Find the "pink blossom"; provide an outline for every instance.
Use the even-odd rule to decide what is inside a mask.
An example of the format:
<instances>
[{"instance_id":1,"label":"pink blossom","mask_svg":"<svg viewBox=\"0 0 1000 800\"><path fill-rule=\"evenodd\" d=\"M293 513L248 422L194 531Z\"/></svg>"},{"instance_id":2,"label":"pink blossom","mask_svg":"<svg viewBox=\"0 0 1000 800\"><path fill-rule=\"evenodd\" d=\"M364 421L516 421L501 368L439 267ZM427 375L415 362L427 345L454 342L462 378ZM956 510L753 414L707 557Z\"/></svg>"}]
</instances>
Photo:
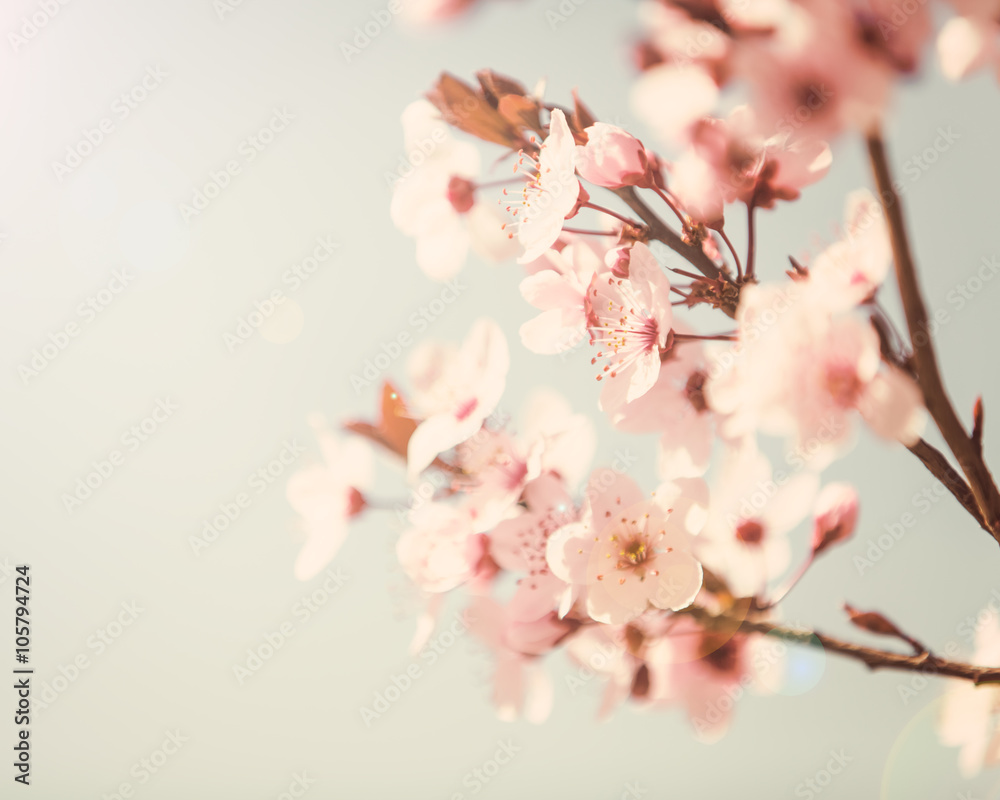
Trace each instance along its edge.
<instances>
[{"instance_id":1,"label":"pink blossom","mask_svg":"<svg viewBox=\"0 0 1000 800\"><path fill-rule=\"evenodd\" d=\"M819 486L819 478L815 473L805 472L790 477L784 472L772 472L770 462L751 445L730 451L713 489L708 521L698 541L697 555L709 567L724 574L731 590L741 597L761 593L771 581L782 576L791 562L791 547L787 534L810 514Z\"/></svg>"},{"instance_id":2,"label":"pink blossom","mask_svg":"<svg viewBox=\"0 0 1000 800\"><path fill-rule=\"evenodd\" d=\"M827 295L808 281L776 285L744 286L737 314L739 341L714 353L717 360L706 388L709 405L724 416L720 431L731 440L755 431L790 438L799 461L808 460L814 469L820 468L850 445L853 414L860 414L874 433L883 438L913 444L921 434L925 420L920 391L913 379L895 366L881 364L881 350L877 334L868 321L851 315L832 315Z\"/></svg>"},{"instance_id":3,"label":"pink blossom","mask_svg":"<svg viewBox=\"0 0 1000 800\"><path fill-rule=\"evenodd\" d=\"M826 300L830 308L836 311L846 310L870 298L885 279L891 265L892 251L882 210L878 201L870 191L863 189L848 194L845 213L847 237L827 247L809 267L809 280Z\"/></svg>"},{"instance_id":4,"label":"pink blossom","mask_svg":"<svg viewBox=\"0 0 1000 800\"><path fill-rule=\"evenodd\" d=\"M601 394L601 408L609 413L645 394L656 382L660 371L661 353L669 347L672 319L669 279L646 245L636 242L631 251L628 278L616 279L606 275L595 275L588 292L588 322L591 332L591 342L600 348L591 363L606 362L597 380L607 380Z\"/></svg>"},{"instance_id":5,"label":"pink blossom","mask_svg":"<svg viewBox=\"0 0 1000 800\"><path fill-rule=\"evenodd\" d=\"M730 52L731 40L719 27L701 19L696 19L684 10L659 0L642 0L638 9L640 23L648 37L647 43L656 53L659 58L668 63L686 64L692 61L708 73L714 75L721 74Z\"/></svg>"},{"instance_id":6,"label":"pink blossom","mask_svg":"<svg viewBox=\"0 0 1000 800\"><path fill-rule=\"evenodd\" d=\"M408 470L411 478L417 475L441 453L466 440L478 431L485 419L494 412L503 392L509 367L509 355L504 335L496 323L488 319L482 319L475 323L464 343L453 359L442 365L441 375L427 392L436 396L437 409L420 423L410 438L408 446Z\"/></svg>"},{"instance_id":7,"label":"pink blossom","mask_svg":"<svg viewBox=\"0 0 1000 800\"><path fill-rule=\"evenodd\" d=\"M516 433L508 428L493 430L486 426L456 448L456 464L464 475L452 484L462 492L462 504L472 518L476 532L488 531L510 515L511 510L531 482L548 472L559 475L562 482L573 488L584 477L594 453L596 438L592 422L586 415L574 413L567 400L557 392L540 388L530 393L519 416L520 426Z\"/></svg>"},{"instance_id":8,"label":"pink blossom","mask_svg":"<svg viewBox=\"0 0 1000 800\"><path fill-rule=\"evenodd\" d=\"M974 777L984 768L1000 765L1000 686L990 685L978 687L969 682L964 681L951 687L946 693L938 725L938 732L941 742L947 746L960 748L959 764L962 775L967 779ZM987 666L1000 665L1000 623L994 610L981 611L975 634L976 648L970 663Z\"/></svg>"},{"instance_id":9,"label":"pink blossom","mask_svg":"<svg viewBox=\"0 0 1000 800\"><path fill-rule=\"evenodd\" d=\"M679 493L667 487L659 496L648 499L631 479L614 473L598 472L590 480L582 523L570 523L549 536L546 557L551 572L570 586L559 612L564 615L577 597L585 593L586 611L591 618L609 624L621 624L640 615L651 605L657 608L675 610L688 606L701 587L702 575L701 566L690 553L689 532L684 525L689 505L681 502L685 512L674 515L667 502L681 500Z\"/></svg>"},{"instance_id":10,"label":"pink blossom","mask_svg":"<svg viewBox=\"0 0 1000 800\"><path fill-rule=\"evenodd\" d=\"M300 580L308 580L320 572L335 556L347 537L349 520L365 507L365 501L359 489L365 489L371 484L373 476L373 455L370 447L361 439L353 438L343 441L328 430L322 418L317 416L312 421L320 443L324 463L299 470L292 475L287 485L286 496L293 509L302 517L301 523L306 535L306 541L295 562L295 576Z\"/></svg>"},{"instance_id":11,"label":"pink blossom","mask_svg":"<svg viewBox=\"0 0 1000 800\"><path fill-rule=\"evenodd\" d=\"M644 72L632 89L631 102L636 114L652 128L663 141L672 144L683 143L697 120L711 112L718 96L718 89L715 82L704 70L692 65L664 65L654 67Z\"/></svg>"},{"instance_id":12,"label":"pink blossom","mask_svg":"<svg viewBox=\"0 0 1000 800\"><path fill-rule=\"evenodd\" d=\"M601 122L597 122L585 130L588 137L587 145L576 146L576 167L580 177L596 185L611 188L619 188L623 186L638 186L649 188L653 185L653 177L645 149L640 141L619 127Z\"/></svg>"},{"instance_id":13,"label":"pink blossom","mask_svg":"<svg viewBox=\"0 0 1000 800\"><path fill-rule=\"evenodd\" d=\"M783 674L785 645L767 637L706 631L689 619L681 617L675 621L666 637L659 641L649 659L654 680L668 688L670 701L679 703L684 707L698 738L705 743L716 742L724 736L730 725L736 698L741 697L750 687L763 694L779 687Z\"/></svg>"},{"instance_id":14,"label":"pink blossom","mask_svg":"<svg viewBox=\"0 0 1000 800\"><path fill-rule=\"evenodd\" d=\"M566 352L586 338L586 293L595 273L603 269L601 255L591 243L579 240L569 243L561 252L547 251L546 258L550 268L541 269L526 277L520 284L521 293L530 304L543 312L522 326L519 334L525 346L534 353L551 354Z\"/></svg>"},{"instance_id":15,"label":"pink blossom","mask_svg":"<svg viewBox=\"0 0 1000 800\"><path fill-rule=\"evenodd\" d=\"M475 600L471 608L471 632L483 641L494 653L495 661L493 699L500 720L511 721L523 716L527 721L537 724L544 722L551 712L554 695L552 683L537 656L550 650L575 629L576 624L568 620L557 620L553 614L531 622L521 622L511 619L508 611L491 598L483 597Z\"/></svg>"},{"instance_id":16,"label":"pink blossom","mask_svg":"<svg viewBox=\"0 0 1000 800\"><path fill-rule=\"evenodd\" d=\"M549 536L555 531L576 520L578 512L562 481L554 473L544 473L525 487L523 501L528 509L524 513L499 523L490 535L490 553L501 568L522 576L507 611L513 620L530 621L536 620L557 609L568 586L551 572L546 561L546 549Z\"/></svg>"},{"instance_id":17,"label":"pink blossom","mask_svg":"<svg viewBox=\"0 0 1000 800\"><path fill-rule=\"evenodd\" d=\"M816 140L794 139L784 132L766 138L758 132L757 121L748 107L740 105L724 120L708 118L700 120L692 129L690 146L671 167L671 188L686 211L699 221L712 225L722 219L725 205L737 201L763 208L772 208L778 200L793 200L799 197L801 189L823 177L832 163L832 155L827 143Z\"/></svg>"},{"instance_id":18,"label":"pink blossom","mask_svg":"<svg viewBox=\"0 0 1000 800\"><path fill-rule=\"evenodd\" d=\"M413 162L410 173L395 182L390 211L394 223L404 234L417 238L416 260L421 269L432 279L445 280L455 275L463 266L470 247L484 258L497 261L514 256L512 248L500 229L502 218L492 204L475 201L476 182L480 168L480 154L473 145L455 140L431 103L420 99L408 106L402 116L406 151Z\"/></svg>"},{"instance_id":19,"label":"pink blossom","mask_svg":"<svg viewBox=\"0 0 1000 800\"><path fill-rule=\"evenodd\" d=\"M704 397L704 385L707 378L707 364L701 344L697 342L684 342L673 347L661 363L657 381L647 393L629 403L617 407L609 418L617 429L634 433L655 432L661 434L658 466L660 477L666 480L702 476L708 468L714 441L714 417Z\"/></svg>"},{"instance_id":20,"label":"pink blossom","mask_svg":"<svg viewBox=\"0 0 1000 800\"><path fill-rule=\"evenodd\" d=\"M427 592L436 593L449 591L472 578L482 553L483 540L474 534L468 515L453 507L439 503L429 503L414 510L410 516L410 527L403 532L397 544L397 556L405 571L418 587Z\"/></svg>"},{"instance_id":21,"label":"pink blossom","mask_svg":"<svg viewBox=\"0 0 1000 800\"><path fill-rule=\"evenodd\" d=\"M847 483L831 483L824 487L817 498L813 511L814 516L812 542L812 551L815 556L832 546L847 540L853 535L857 522L859 511L859 502L857 491Z\"/></svg>"},{"instance_id":22,"label":"pink blossom","mask_svg":"<svg viewBox=\"0 0 1000 800\"><path fill-rule=\"evenodd\" d=\"M524 251L517 261L523 264L535 260L553 245L560 235L565 219L575 214L581 189L575 174L575 142L563 112L556 108L551 112L549 134L541 144L537 158L523 152L517 166L523 170L525 161L532 165L523 172L527 180L518 200L510 203L506 208L514 216L514 221L505 227L516 227L516 236ZM514 196L504 190L504 194L510 202Z\"/></svg>"},{"instance_id":23,"label":"pink blossom","mask_svg":"<svg viewBox=\"0 0 1000 800\"><path fill-rule=\"evenodd\" d=\"M741 41L734 59L734 73L749 80L763 130L777 134L795 133L807 139L829 139L846 129L866 131L879 120L887 103L895 70L881 52L869 47L849 5L818 0L786 5L784 12L776 16L771 35L748 37Z\"/></svg>"}]
</instances>

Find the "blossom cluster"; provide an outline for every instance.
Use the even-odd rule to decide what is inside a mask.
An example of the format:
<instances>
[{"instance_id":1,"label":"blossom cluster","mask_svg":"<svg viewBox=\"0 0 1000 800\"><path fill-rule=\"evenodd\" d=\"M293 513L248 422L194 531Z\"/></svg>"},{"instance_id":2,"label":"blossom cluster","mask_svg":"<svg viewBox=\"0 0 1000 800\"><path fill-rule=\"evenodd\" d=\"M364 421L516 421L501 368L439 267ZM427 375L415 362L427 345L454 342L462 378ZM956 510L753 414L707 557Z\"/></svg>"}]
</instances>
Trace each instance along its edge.
<instances>
[{"instance_id":1,"label":"blossom cluster","mask_svg":"<svg viewBox=\"0 0 1000 800\"><path fill-rule=\"evenodd\" d=\"M896 79L918 72L935 34L929 4L865 0L643 0L631 102L660 147L651 149L635 133L599 120L577 95L564 107L494 71L479 72L475 86L446 73L401 115L406 150L423 154L394 186L390 212L397 229L415 240L417 265L433 280L452 278L473 252L488 260L518 264L522 298L539 313L519 329L519 347L550 356L588 346L595 390L582 407L596 406L617 429L656 437L656 484L641 486L624 465L591 467L596 437L590 416L553 391L538 392L519 416L502 412L512 346L496 321L480 318L461 343L426 341L414 348L401 378L384 384L374 421L345 421L346 438L316 423L325 461L294 476L287 497L301 517L307 539L294 569L302 580L317 574L335 556L354 518L373 509L371 444L392 455L409 485L434 485L432 496L409 511L395 548L401 565L427 602L413 647L430 637L447 593L459 592L469 604L470 629L495 654L494 701L503 718L545 719L554 697L544 657L560 648L607 679L602 714L621 702L682 707L702 738L716 738L726 730L736 686L774 690L781 670L760 651L770 639L739 624L778 618L777 604L820 554L851 536L858 522L858 492L847 483L824 481L824 470L848 454L860 431L909 448L919 444L928 416L912 358L878 299L893 264L893 247L880 201L865 188L847 196L842 237L806 263L758 263L755 216L797 199L832 168L831 140L842 135L870 136L887 110ZM936 36L944 72L956 79L996 59L997 3L954 0L954 14ZM790 472L775 469L765 451L783 446ZM746 241L741 253L728 234L732 217ZM471 5L437 3L443 17ZM495 148L487 158L473 139Z\"/></svg>"}]
</instances>

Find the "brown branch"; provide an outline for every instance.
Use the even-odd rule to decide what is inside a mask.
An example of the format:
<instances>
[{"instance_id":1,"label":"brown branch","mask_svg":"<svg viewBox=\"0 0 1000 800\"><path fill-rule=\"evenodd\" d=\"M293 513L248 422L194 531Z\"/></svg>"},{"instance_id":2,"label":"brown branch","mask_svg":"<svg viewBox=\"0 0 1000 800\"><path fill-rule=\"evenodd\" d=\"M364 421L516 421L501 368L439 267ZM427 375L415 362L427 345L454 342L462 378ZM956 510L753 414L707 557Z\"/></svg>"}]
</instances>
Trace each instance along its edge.
<instances>
[{"instance_id":1,"label":"brown branch","mask_svg":"<svg viewBox=\"0 0 1000 800\"><path fill-rule=\"evenodd\" d=\"M1000 682L1000 667L985 667L947 660L926 651L912 656L858 645L815 631L788 627L761 620L740 619L729 616L724 613L714 613L700 607L692 606L680 612L689 615L705 628L733 632L736 627L741 631L758 633L801 644L817 647L863 663L871 670L883 669L934 674L968 680L977 685Z\"/></svg>"},{"instance_id":2,"label":"brown branch","mask_svg":"<svg viewBox=\"0 0 1000 800\"><path fill-rule=\"evenodd\" d=\"M918 284L915 265L909 244L900 199L893 186L884 144L879 132L875 131L867 137L868 151L882 206L888 224L898 284L912 346L918 381L927 409L966 476L984 527L1000 542L1000 494L979 449L964 427L953 407L944 387L931 338L926 308Z\"/></svg>"},{"instance_id":3,"label":"brown branch","mask_svg":"<svg viewBox=\"0 0 1000 800\"><path fill-rule=\"evenodd\" d=\"M942 453L922 439L908 448L924 465L953 495L987 532L990 532L977 505L974 497L966 481L950 464Z\"/></svg>"},{"instance_id":4,"label":"brown branch","mask_svg":"<svg viewBox=\"0 0 1000 800\"><path fill-rule=\"evenodd\" d=\"M701 247L687 243L673 230L662 221L659 217L639 196L633 187L624 187L613 191L640 217L650 230L651 236L679 254L706 277L714 279L725 278L718 266L705 254Z\"/></svg>"}]
</instances>

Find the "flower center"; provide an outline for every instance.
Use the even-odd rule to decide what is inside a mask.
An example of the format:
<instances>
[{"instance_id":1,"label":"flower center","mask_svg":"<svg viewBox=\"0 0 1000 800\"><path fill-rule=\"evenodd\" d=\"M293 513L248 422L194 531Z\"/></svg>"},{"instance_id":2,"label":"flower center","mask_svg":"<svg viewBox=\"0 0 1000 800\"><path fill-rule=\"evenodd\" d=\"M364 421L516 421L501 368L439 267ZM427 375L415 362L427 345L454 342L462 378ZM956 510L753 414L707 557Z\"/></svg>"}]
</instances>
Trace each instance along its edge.
<instances>
[{"instance_id":1,"label":"flower center","mask_svg":"<svg viewBox=\"0 0 1000 800\"><path fill-rule=\"evenodd\" d=\"M706 379L706 372L698 371L691 374L685 387L685 394L688 400L697 413L702 413L708 410L708 406L704 394L704 387Z\"/></svg>"},{"instance_id":2,"label":"flower center","mask_svg":"<svg viewBox=\"0 0 1000 800\"><path fill-rule=\"evenodd\" d=\"M472 397L467 400L458 406L455 413L455 416L458 421L463 421L468 418L478 405L478 398Z\"/></svg>"},{"instance_id":3,"label":"flower center","mask_svg":"<svg viewBox=\"0 0 1000 800\"><path fill-rule=\"evenodd\" d=\"M456 175L451 177L447 189L447 198L457 213L462 214L467 213L472 207L474 203L474 198L475 184L469 180Z\"/></svg>"},{"instance_id":4,"label":"flower center","mask_svg":"<svg viewBox=\"0 0 1000 800\"><path fill-rule=\"evenodd\" d=\"M759 545L763 540L765 531L763 526L755 520L742 520L736 529L736 536L739 541L748 545Z\"/></svg>"},{"instance_id":5,"label":"flower center","mask_svg":"<svg viewBox=\"0 0 1000 800\"><path fill-rule=\"evenodd\" d=\"M849 408L855 406L862 389L862 384L855 369L848 366L835 365L828 367L826 374L826 388L835 404L842 408Z\"/></svg>"},{"instance_id":6,"label":"flower center","mask_svg":"<svg viewBox=\"0 0 1000 800\"><path fill-rule=\"evenodd\" d=\"M600 309L592 304L593 312L591 343L604 346L591 361L592 366L600 359L608 360L596 380L601 381L606 373L611 378L616 378L618 372L633 362L638 356L655 348L659 349L659 321L640 304L628 280L609 278L607 283L619 289L621 303L608 298L606 308ZM594 287L591 296L596 297L598 291Z\"/></svg>"},{"instance_id":7,"label":"flower center","mask_svg":"<svg viewBox=\"0 0 1000 800\"><path fill-rule=\"evenodd\" d=\"M738 665L739 647L733 637L721 642L719 634L705 634L702 640L701 649L704 653L702 660L713 669L722 673L732 673Z\"/></svg>"}]
</instances>

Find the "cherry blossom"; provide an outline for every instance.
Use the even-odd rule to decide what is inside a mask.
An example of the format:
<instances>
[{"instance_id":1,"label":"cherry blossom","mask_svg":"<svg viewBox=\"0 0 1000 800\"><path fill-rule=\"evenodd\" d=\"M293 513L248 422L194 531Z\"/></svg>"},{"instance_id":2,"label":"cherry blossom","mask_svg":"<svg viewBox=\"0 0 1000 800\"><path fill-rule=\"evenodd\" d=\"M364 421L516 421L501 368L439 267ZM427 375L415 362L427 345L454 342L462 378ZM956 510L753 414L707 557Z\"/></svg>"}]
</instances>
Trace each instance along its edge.
<instances>
[{"instance_id":1,"label":"cherry blossom","mask_svg":"<svg viewBox=\"0 0 1000 800\"><path fill-rule=\"evenodd\" d=\"M718 89L714 81L704 70L692 65L676 65L662 64L644 72L633 88L631 100L637 115L646 122L663 141L670 143L683 143L697 120L711 112L718 96Z\"/></svg>"},{"instance_id":2,"label":"cherry blossom","mask_svg":"<svg viewBox=\"0 0 1000 800\"><path fill-rule=\"evenodd\" d=\"M483 546L483 539L475 535L468 515L454 507L437 503L430 503L412 512L409 526L402 534L397 544L397 554L401 565L416 585L426 592L439 593L455 588L473 577Z\"/></svg>"},{"instance_id":3,"label":"cherry blossom","mask_svg":"<svg viewBox=\"0 0 1000 800\"><path fill-rule=\"evenodd\" d=\"M772 468L767 458L750 445L730 451L712 492L708 520L697 544L696 554L709 567L725 575L730 589L742 596L750 596L765 589L770 582L782 576L790 564L792 550L788 534L810 514L819 486L819 477L813 472L804 472L794 475Z\"/></svg>"},{"instance_id":4,"label":"cherry blossom","mask_svg":"<svg viewBox=\"0 0 1000 800\"><path fill-rule=\"evenodd\" d=\"M296 560L294 570L296 578L305 581L317 575L336 555L347 537L349 520L365 508L365 500L360 490L369 488L373 477L373 458L371 448L358 438L342 440L329 431L322 417L316 417L312 420L323 455L323 463L307 467L294 473L288 482L286 493L290 505L301 517L301 523L306 535L306 541Z\"/></svg>"},{"instance_id":5,"label":"cherry blossom","mask_svg":"<svg viewBox=\"0 0 1000 800\"><path fill-rule=\"evenodd\" d=\"M549 536L546 552L549 570L570 586L559 612L565 614L574 599L585 593L586 609L591 618L607 624L621 624L642 614L650 606L675 610L689 605L700 588L702 577L701 566L690 553L689 531L672 514L673 508L663 506L664 497L648 499L628 477L618 475L606 489L595 476L592 480L582 522L568 524ZM666 498L677 494L665 491Z\"/></svg>"},{"instance_id":6,"label":"cherry blossom","mask_svg":"<svg viewBox=\"0 0 1000 800\"><path fill-rule=\"evenodd\" d=\"M591 343L599 348L591 363L605 362L597 380L606 380L601 397L601 408L609 412L645 394L656 382L660 369L661 353L669 348L672 319L669 279L647 246L636 242L631 252L628 278L617 279L607 275L595 275L588 291L588 325L591 331Z\"/></svg>"},{"instance_id":7,"label":"cherry blossom","mask_svg":"<svg viewBox=\"0 0 1000 800\"><path fill-rule=\"evenodd\" d=\"M836 311L847 310L871 297L887 276L891 263L892 253L881 207L870 191L862 189L848 195L845 212L846 237L826 248L809 267L810 282L817 286L817 292L825 298L829 306Z\"/></svg>"},{"instance_id":8,"label":"cherry blossom","mask_svg":"<svg viewBox=\"0 0 1000 800\"><path fill-rule=\"evenodd\" d=\"M653 177L645 148L640 141L619 127L605 123L598 122L586 129L587 145L578 145L576 149L576 167L580 177L596 185L609 188L619 188L626 185L650 188L653 184Z\"/></svg>"},{"instance_id":9,"label":"cherry blossom","mask_svg":"<svg viewBox=\"0 0 1000 800\"><path fill-rule=\"evenodd\" d=\"M541 314L521 326L520 333L522 343L531 351L542 354L557 354L571 349L585 339L587 318L586 307L587 290L596 273L604 269L601 253L589 242L577 240L566 245L561 251L549 250L543 255L548 266L525 277L520 286L521 293L528 302L540 310Z\"/></svg>"},{"instance_id":10,"label":"cherry blossom","mask_svg":"<svg viewBox=\"0 0 1000 800\"><path fill-rule=\"evenodd\" d=\"M1000 765L1000 686L979 687L966 683L950 687L945 697L938 725L938 733L943 745L960 748L959 764L962 775L967 779L976 776L982 769ZM981 613L975 632L975 651L972 658L972 663L990 665L1000 663L1000 622L995 611L988 610Z\"/></svg>"},{"instance_id":11,"label":"cherry blossom","mask_svg":"<svg viewBox=\"0 0 1000 800\"><path fill-rule=\"evenodd\" d=\"M429 391L438 401L436 410L420 423L409 440L408 451L408 470L412 478L425 468L442 452L466 440L479 430L483 422L496 408L504 389L509 363L509 354L504 334L493 321L484 318L474 325L462 347L449 362L443 365L440 376Z\"/></svg>"},{"instance_id":12,"label":"cherry blossom","mask_svg":"<svg viewBox=\"0 0 1000 800\"><path fill-rule=\"evenodd\" d=\"M515 220L506 227L516 229L517 241L525 248L517 263L527 263L537 258L554 244L561 232L565 219L574 214L582 190L575 174L575 142L563 112L556 108L551 114L549 133L540 146L537 157L522 151L517 167L527 179L524 188L516 194L503 191L509 202L507 208Z\"/></svg>"},{"instance_id":13,"label":"cherry blossom","mask_svg":"<svg viewBox=\"0 0 1000 800\"><path fill-rule=\"evenodd\" d=\"M470 609L472 620L471 631L494 652L493 700L500 720L511 721L523 716L527 721L537 724L545 721L552 709L554 692L551 680L536 656L552 648L576 627L573 622L557 620L554 614L529 622L518 622L510 618L509 610L492 599L476 598Z\"/></svg>"},{"instance_id":14,"label":"cherry blossom","mask_svg":"<svg viewBox=\"0 0 1000 800\"><path fill-rule=\"evenodd\" d=\"M669 688L671 700L683 706L698 738L707 743L718 741L728 730L737 700L751 688L762 694L772 693L780 684L784 673L784 645L764 637L704 630L691 620L682 617L674 621L667 636L659 641L651 661L655 665L654 673L660 682Z\"/></svg>"},{"instance_id":15,"label":"cherry blossom","mask_svg":"<svg viewBox=\"0 0 1000 800\"><path fill-rule=\"evenodd\" d=\"M510 245L500 230L502 219L490 202L476 201L476 183L480 169L480 156L475 146L454 139L431 103L422 99L411 104L403 113L404 138L406 150L412 163L411 172L395 182L390 210L393 222L405 234L417 239L416 261L427 275L437 280L447 280L463 267L470 247L484 258L497 261L513 256Z\"/></svg>"},{"instance_id":16,"label":"cherry blossom","mask_svg":"<svg viewBox=\"0 0 1000 800\"><path fill-rule=\"evenodd\" d=\"M814 516L812 542L812 553L817 555L832 545L845 541L853 535L857 523L859 511L859 501L857 491L847 483L830 483L822 489L817 498L813 512Z\"/></svg>"},{"instance_id":17,"label":"cherry blossom","mask_svg":"<svg viewBox=\"0 0 1000 800\"><path fill-rule=\"evenodd\" d=\"M734 346L717 350L713 374L706 387L709 406L724 415L722 432L731 439L756 431L790 438L797 451L806 451L817 469L842 452L851 441L851 417L858 412L878 436L912 445L920 436L925 420L919 389L913 379L895 366L882 364L878 334L868 322L855 316L833 315L827 305L829 298L820 288L804 283L745 287L737 314L739 340ZM798 345L792 349L785 343L793 335Z\"/></svg>"},{"instance_id":18,"label":"cherry blossom","mask_svg":"<svg viewBox=\"0 0 1000 800\"><path fill-rule=\"evenodd\" d=\"M671 167L671 188L686 210L695 218L707 224L715 224L722 219L725 206L737 200L761 208L772 208L777 200L793 200L799 197L801 189L823 177L831 166L832 154L826 142L793 138L781 132L766 138L758 132L757 124L749 107L739 106L724 121L705 117L693 126L689 147Z\"/></svg>"},{"instance_id":19,"label":"cherry blossom","mask_svg":"<svg viewBox=\"0 0 1000 800\"><path fill-rule=\"evenodd\" d=\"M654 432L660 434L659 474L664 479L699 477L708 470L715 438L715 420L704 396L704 386L707 379L707 362L700 342L686 342L672 348L661 363L657 381L647 393L628 403L617 407L609 416L613 425L620 430L636 433Z\"/></svg>"}]
</instances>

